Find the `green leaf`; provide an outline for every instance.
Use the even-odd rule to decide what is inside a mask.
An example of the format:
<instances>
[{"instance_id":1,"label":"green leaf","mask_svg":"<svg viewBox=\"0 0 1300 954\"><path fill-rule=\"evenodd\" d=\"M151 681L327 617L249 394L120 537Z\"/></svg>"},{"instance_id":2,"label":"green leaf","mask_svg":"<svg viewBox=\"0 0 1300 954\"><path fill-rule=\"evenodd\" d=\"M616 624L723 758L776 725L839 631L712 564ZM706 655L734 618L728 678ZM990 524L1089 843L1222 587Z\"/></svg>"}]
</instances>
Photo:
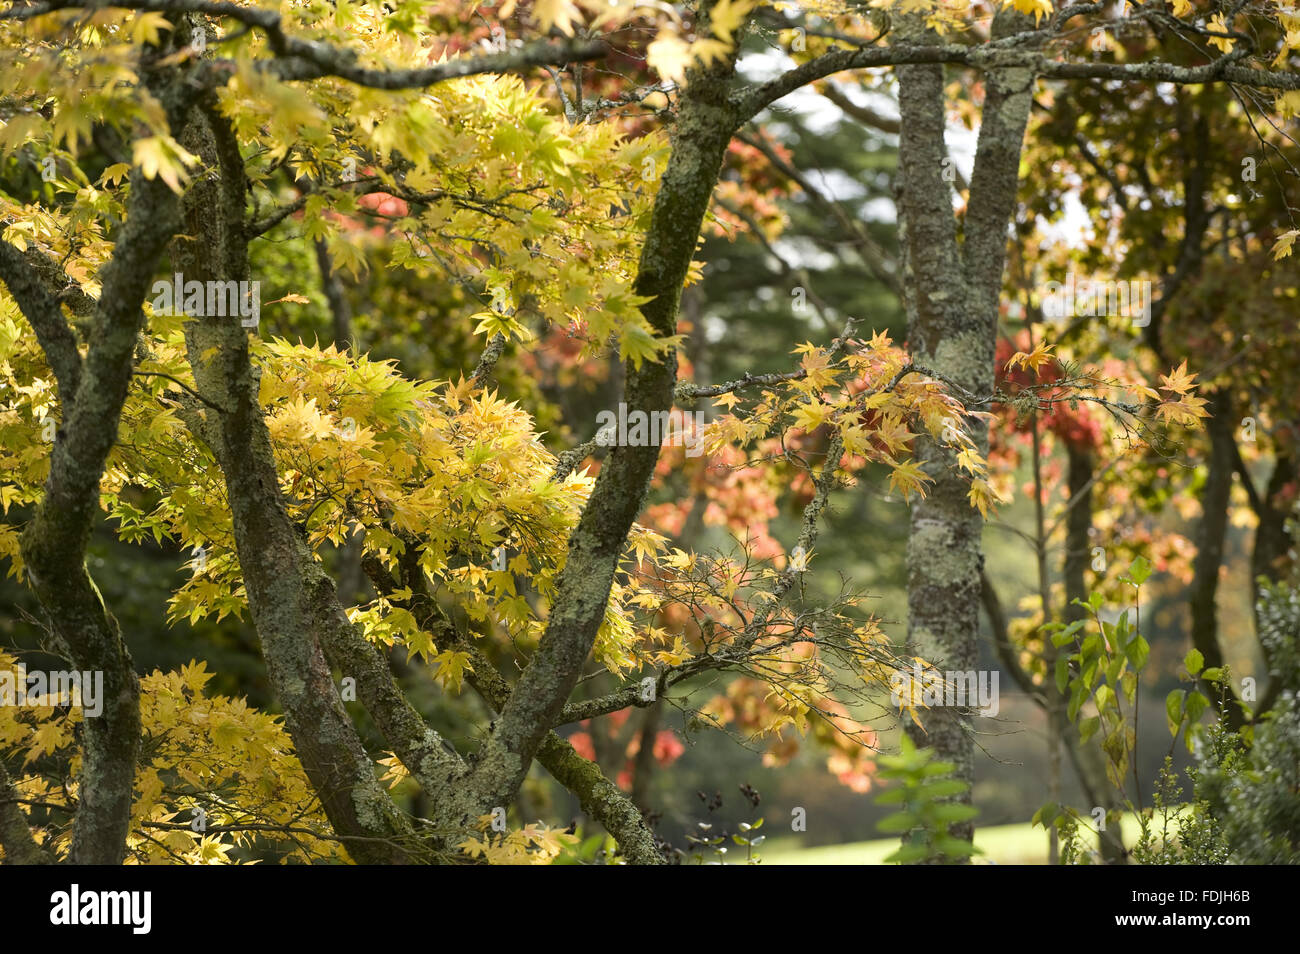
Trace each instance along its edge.
<instances>
[{"instance_id":1,"label":"green leaf","mask_svg":"<svg viewBox=\"0 0 1300 954\"><path fill-rule=\"evenodd\" d=\"M1198 722L1208 706L1209 702L1207 698L1198 691L1194 690L1188 693L1185 704L1186 710L1189 720L1193 723Z\"/></svg>"},{"instance_id":2,"label":"green leaf","mask_svg":"<svg viewBox=\"0 0 1300 954\"><path fill-rule=\"evenodd\" d=\"M1047 828L1061 812L1061 807L1056 803L1052 801L1046 802L1036 811L1031 819L1031 826L1040 824Z\"/></svg>"},{"instance_id":3,"label":"green leaf","mask_svg":"<svg viewBox=\"0 0 1300 954\"><path fill-rule=\"evenodd\" d=\"M1087 696L1087 688L1080 683L1073 694L1069 703L1067 715L1069 720L1072 722L1076 720L1079 710Z\"/></svg>"},{"instance_id":4,"label":"green leaf","mask_svg":"<svg viewBox=\"0 0 1300 954\"><path fill-rule=\"evenodd\" d=\"M648 330L636 324L630 324L623 329L620 341L620 359L626 361L630 360L636 370L640 368L644 359L658 361L662 346Z\"/></svg>"},{"instance_id":5,"label":"green leaf","mask_svg":"<svg viewBox=\"0 0 1300 954\"><path fill-rule=\"evenodd\" d=\"M912 830L920 825L921 820L919 816L912 812L904 811L887 816L877 823L877 829L881 832L888 834L901 834Z\"/></svg>"},{"instance_id":6,"label":"green leaf","mask_svg":"<svg viewBox=\"0 0 1300 954\"><path fill-rule=\"evenodd\" d=\"M1141 670L1148 659L1150 648L1145 638L1139 635L1125 647L1125 654L1136 670Z\"/></svg>"},{"instance_id":7,"label":"green leaf","mask_svg":"<svg viewBox=\"0 0 1300 954\"><path fill-rule=\"evenodd\" d=\"M1144 557L1138 556L1133 562L1129 569L1128 574L1134 584L1138 587L1145 582L1150 576L1152 569L1151 563Z\"/></svg>"},{"instance_id":8,"label":"green leaf","mask_svg":"<svg viewBox=\"0 0 1300 954\"><path fill-rule=\"evenodd\" d=\"M1165 707L1168 726L1173 738L1177 735L1182 719L1185 690L1175 689L1166 696Z\"/></svg>"},{"instance_id":9,"label":"green leaf","mask_svg":"<svg viewBox=\"0 0 1300 954\"><path fill-rule=\"evenodd\" d=\"M1133 672L1125 672L1121 680L1121 686L1124 697L1130 704L1134 704L1137 688L1137 675Z\"/></svg>"},{"instance_id":10,"label":"green leaf","mask_svg":"<svg viewBox=\"0 0 1300 954\"><path fill-rule=\"evenodd\" d=\"M1081 685L1090 690L1096 681L1100 665L1100 659L1093 659L1086 664L1081 674Z\"/></svg>"},{"instance_id":11,"label":"green leaf","mask_svg":"<svg viewBox=\"0 0 1300 954\"><path fill-rule=\"evenodd\" d=\"M1058 648L1070 642L1075 633L1083 627L1085 621L1081 620L1076 620L1063 629L1053 633L1051 638L1054 646ZM1073 602L1077 603L1080 601L1076 600Z\"/></svg>"},{"instance_id":12,"label":"green leaf","mask_svg":"<svg viewBox=\"0 0 1300 954\"><path fill-rule=\"evenodd\" d=\"M1099 593L1093 592L1087 601L1082 601L1077 598L1071 601L1071 605L1076 605L1095 612L1100 609L1104 602L1103 596Z\"/></svg>"},{"instance_id":13,"label":"green leaf","mask_svg":"<svg viewBox=\"0 0 1300 954\"><path fill-rule=\"evenodd\" d=\"M1055 666L1055 680L1059 692L1064 693L1069 680L1068 671L1069 658L1063 655L1057 658Z\"/></svg>"},{"instance_id":14,"label":"green leaf","mask_svg":"<svg viewBox=\"0 0 1300 954\"><path fill-rule=\"evenodd\" d=\"M1095 734L1100 725L1100 717L1094 716L1082 720L1079 725L1080 742L1085 743Z\"/></svg>"},{"instance_id":15,"label":"green leaf","mask_svg":"<svg viewBox=\"0 0 1300 954\"><path fill-rule=\"evenodd\" d=\"M1204 664L1204 659L1202 653L1193 647L1187 654L1184 661L1185 666L1190 675L1195 676L1200 672Z\"/></svg>"},{"instance_id":16,"label":"green leaf","mask_svg":"<svg viewBox=\"0 0 1300 954\"><path fill-rule=\"evenodd\" d=\"M963 793L969 788L969 784L963 780L955 779L945 779L921 785L915 792L916 797L921 800L929 800L946 797Z\"/></svg>"},{"instance_id":17,"label":"green leaf","mask_svg":"<svg viewBox=\"0 0 1300 954\"><path fill-rule=\"evenodd\" d=\"M886 805L901 804L907 800L909 793L905 788L892 788L882 793L875 798L875 803L879 805Z\"/></svg>"},{"instance_id":18,"label":"green leaf","mask_svg":"<svg viewBox=\"0 0 1300 954\"><path fill-rule=\"evenodd\" d=\"M1200 674L1203 679L1212 682L1223 682L1224 674L1222 667L1212 667L1206 669Z\"/></svg>"},{"instance_id":19,"label":"green leaf","mask_svg":"<svg viewBox=\"0 0 1300 954\"><path fill-rule=\"evenodd\" d=\"M937 821L950 824L970 820L978 814L978 809L974 806L958 803L949 802L936 804L930 807L930 816Z\"/></svg>"},{"instance_id":20,"label":"green leaf","mask_svg":"<svg viewBox=\"0 0 1300 954\"><path fill-rule=\"evenodd\" d=\"M884 859L885 863L907 864L928 858L931 852L927 845L909 844L901 847L896 851Z\"/></svg>"},{"instance_id":21,"label":"green leaf","mask_svg":"<svg viewBox=\"0 0 1300 954\"><path fill-rule=\"evenodd\" d=\"M1102 744L1102 748L1114 763L1119 764L1124 760L1126 754L1124 733L1121 727L1117 727L1105 739Z\"/></svg>"},{"instance_id":22,"label":"green leaf","mask_svg":"<svg viewBox=\"0 0 1300 954\"><path fill-rule=\"evenodd\" d=\"M935 838L935 847L945 855L951 857L968 857L975 854L979 851L972 843L945 835Z\"/></svg>"}]
</instances>

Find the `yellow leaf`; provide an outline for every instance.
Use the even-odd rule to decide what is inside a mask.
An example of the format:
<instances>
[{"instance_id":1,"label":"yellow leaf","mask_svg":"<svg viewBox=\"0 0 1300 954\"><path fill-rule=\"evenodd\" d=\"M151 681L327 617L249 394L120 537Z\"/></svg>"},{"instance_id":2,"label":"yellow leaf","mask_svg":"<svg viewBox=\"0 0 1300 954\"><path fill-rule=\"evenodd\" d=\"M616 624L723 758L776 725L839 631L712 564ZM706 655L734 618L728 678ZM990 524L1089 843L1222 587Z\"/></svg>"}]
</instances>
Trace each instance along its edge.
<instances>
[{"instance_id":1,"label":"yellow leaf","mask_svg":"<svg viewBox=\"0 0 1300 954\"><path fill-rule=\"evenodd\" d=\"M1287 257L1291 254L1293 245L1300 236L1300 230L1294 229L1282 234L1275 243L1272 250L1274 260L1278 260Z\"/></svg>"},{"instance_id":2,"label":"yellow leaf","mask_svg":"<svg viewBox=\"0 0 1300 954\"><path fill-rule=\"evenodd\" d=\"M1281 94L1275 102L1275 107L1284 120L1300 116L1300 90L1294 90Z\"/></svg>"},{"instance_id":3,"label":"yellow leaf","mask_svg":"<svg viewBox=\"0 0 1300 954\"><path fill-rule=\"evenodd\" d=\"M1175 392L1179 394L1187 394L1194 386L1195 373L1189 374L1186 367L1187 363L1185 358L1178 368L1172 370L1169 375L1161 375L1161 389Z\"/></svg>"},{"instance_id":4,"label":"yellow leaf","mask_svg":"<svg viewBox=\"0 0 1300 954\"><path fill-rule=\"evenodd\" d=\"M690 45L674 30L668 29L660 32L658 36L647 48L647 65L665 79L679 83L684 80L686 68L690 60Z\"/></svg>"},{"instance_id":5,"label":"yellow leaf","mask_svg":"<svg viewBox=\"0 0 1300 954\"><path fill-rule=\"evenodd\" d=\"M794 416L794 425L808 432L812 432L824 423L833 411L832 406L816 401L812 401L799 407Z\"/></svg>"},{"instance_id":6,"label":"yellow leaf","mask_svg":"<svg viewBox=\"0 0 1300 954\"><path fill-rule=\"evenodd\" d=\"M467 653L446 650L435 656L432 661L439 666L434 677L447 688L458 692L461 687L465 673L474 671Z\"/></svg>"},{"instance_id":7,"label":"yellow leaf","mask_svg":"<svg viewBox=\"0 0 1300 954\"><path fill-rule=\"evenodd\" d=\"M1206 41L1224 53L1232 52L1235 40L1225 37L1211 37ZM1216 32L1227 33L1231 30L1226 22L1225 15L1219 14L1210 20L1209 29Z\"/></svg>"},{"instance_id":8,"label":"yellow leaf","mask_svg":"<svg viewBox=\"0 0 1300 954\"><path fill-rule=\"evenodd\" d=\"M160 40L161 31L171 29L172 25L160 12L139 12L134 15L130 30L130 35L133 45L157 45Z\"/></svg>"},{"instance_id":9,"label":"yellow leaf","mask_svg":"<svg viewBox=\"0 0 1300 954\"><path fill-rule=\"evenodd\" d=\"M1052 348L1045 342L1040 342L1031 353L1017 352L1007 362L1008 369L1023 367L1030 370L1035 370L1052 360Z\"/></svg>"},{"instance_id":10,"label":"yellow leaf","mask_svg":"<svg viewBox=\"0 0 1300 954\"><path fill-rule=\"evenodd\" d=\"M168 136L153 136L136 140L133 145L133 161L141 170L146 179L160 177L174 192L179 192L183 183L190 181L185 167L198 163L198 157L190 153Z\"/></svg>"},{"instance_id":11,"label":"yellow leaf","mask_svg":"<svg viewBox=\"0 0 1300 954\"><path fill-rule=\"evenodd\" d=\"M1013 5L1016 10L1024 14L1033 14L1036 26L1043 16L1051 14L1053 10L1051 0L1004 0L1004 5Z\"/></svg>"},{"instance_id":12,"label":"yellow leaf","mask_svg":"<svg viewBox=\"0 0 1300 954\"><path fill-rule=\"evenodd\" d=\"M568 36L572 36L574 32L574 24L580 22L581 16L578 7L570 0L535 0L533 8L536 17L543 31L548 30L552 25Z\"/></svg>"},{"instance_id":13,"label":"yellow leaf","mask_svg":"<svg viewBox=\"0 0 1300 954\"><path fill-rule=\"evenodd\" d=\"M930 480L917 463L905 462L895 465L890 475L890 483L891 487L901 492L906 498L910 498L910 494L915 491L924 496L924 486Z\"/></svg>"}]
</instances>

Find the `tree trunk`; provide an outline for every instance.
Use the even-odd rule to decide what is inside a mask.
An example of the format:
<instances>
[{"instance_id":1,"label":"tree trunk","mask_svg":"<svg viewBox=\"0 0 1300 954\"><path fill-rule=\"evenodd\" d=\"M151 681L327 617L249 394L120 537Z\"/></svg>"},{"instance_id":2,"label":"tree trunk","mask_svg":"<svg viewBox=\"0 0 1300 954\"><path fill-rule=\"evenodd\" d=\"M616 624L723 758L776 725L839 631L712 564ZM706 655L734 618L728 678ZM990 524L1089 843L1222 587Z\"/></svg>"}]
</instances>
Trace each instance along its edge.
<instances>
[{"instance_id":1,"label":"tree trunk","mask_svg":"<svg viewBox=\"0 0 1300 954\"><path fill-rule=\"evenodd\" d=\"M909 345L915 362L943 375L959 389L957 396L972 406L993 391L997 316L1009 221L1015 203L1021 145L1031 103L1032 73L1021 69L990 72L967 214L964 255L959 255L946 166L943 68L936 65L898 66L902 128L899 155L901 189L899 211ZM916 454L933 482L925 498L912 505L908 554L909 651L948 671L975 668L981 593L981 515L968 502L969 483L958 473L954 451L923 433L916 441ZM908 731L918 743L933 747L941 759L954 763L958 779L973 779L973 744L969 719L956 710L939 707L925 711L923 731L908 725ZM1026 26L1026 18L1003 12L996 16L994 34L1005 35ZM964 423L981 453L988 453L987 424L971 416ZM950 825L954 837L972 838L973 822ZM901 35L921 36L915 24ZM969 790L960 800L970 803Z\"/></svg>"}]
</instances>

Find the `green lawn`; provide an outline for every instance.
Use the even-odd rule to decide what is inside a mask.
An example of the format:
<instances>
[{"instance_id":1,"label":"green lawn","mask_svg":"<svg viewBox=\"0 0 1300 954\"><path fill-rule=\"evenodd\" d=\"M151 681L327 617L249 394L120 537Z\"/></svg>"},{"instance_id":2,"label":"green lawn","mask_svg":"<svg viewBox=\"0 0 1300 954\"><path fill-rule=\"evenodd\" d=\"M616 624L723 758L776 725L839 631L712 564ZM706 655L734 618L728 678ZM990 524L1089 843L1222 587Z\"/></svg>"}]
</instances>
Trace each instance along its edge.
<instances>
[{"instance_id":1,"label":"green lawn","mask_svg":"<svg viewBox=\"0 0 1300 954\"><path fill-rule=\"evenodd\" d=\"M881 864L884 858L894 851L899 843L897 838L891 838L835 845L802 848L798 836L770 840L758 850L764 865L870 865ZM975 863L1022 864L1045 864L1047 860L1047 833L1041 828L1022 823L976 829L975 844L985 853L975 857ZM1136 817L1124 816L1123 827L1126 844L1132 844L1139 832Z\"/></svg>"}]
</instances>

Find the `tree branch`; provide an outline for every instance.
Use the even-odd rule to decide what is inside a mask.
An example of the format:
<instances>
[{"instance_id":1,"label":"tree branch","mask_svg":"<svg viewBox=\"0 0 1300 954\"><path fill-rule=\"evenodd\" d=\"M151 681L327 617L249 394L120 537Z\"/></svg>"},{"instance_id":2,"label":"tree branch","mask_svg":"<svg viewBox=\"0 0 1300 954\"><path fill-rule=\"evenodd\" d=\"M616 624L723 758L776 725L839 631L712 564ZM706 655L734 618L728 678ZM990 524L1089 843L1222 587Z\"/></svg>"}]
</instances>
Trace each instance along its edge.
<instances>
[{"instance_id":1,"label":"tree branch","mask_svg":"<svg viewBox=\"0 0 1300 954\"><path fill-rule=\"evenodd\" d=\"M32 327L58 382L65 418L70 414L80 381L82 364L76 338L64 317L57 299L46 287L36 270L20 250L0 239L0 276L26 319Z\"/></svg>"},{"instance_id":2,"label":"tree branch","mask_svg":"<svg viewBox=\"0 0 1300 954\"><path fill-rule=\"evenodd\" d=\"M369 88L389 90L424 88L451 79L486 73L502 73L536 66L561 65L576 61L598 59L604 56L608 48L601 42L579 41L559 43L539 41L513 51L455 58L429 67L413 69L371 69L358 66L356 51L286 34L280 14L273 10L213 0L50 0L0 11L0 20L25 20L51 12L69 9L99 10L111 8L175 14L193 14L232 19L263 32L276 58L264 67L285 81L308 80L332 75ZM210 61L219 69L222 61Z\"/></svg>"},{"instance_id":3,"label":"tree branch","mask_svg":"<svg viewBox=\"0 0 1300 954\"><path fill-rule=\"evenodd\" d=\"M1055 79L1165 82L1186 85L1226 82L1264 89L1300 90L1300 73L1258 69L1237 65L1247 52L1239 49L1200 66L1190 67L1162 62L1116 63L1064 62L1023 48L1023 41L1016 44L992 42L977 46L900 44L885 48L835 49L737 96L736 105L740 122L746 122L776 101L810 83L847 70L927 64L965 65L985 71L1012 68L1029 70L1036 76Z\"/></svg>"}]
</instances>

